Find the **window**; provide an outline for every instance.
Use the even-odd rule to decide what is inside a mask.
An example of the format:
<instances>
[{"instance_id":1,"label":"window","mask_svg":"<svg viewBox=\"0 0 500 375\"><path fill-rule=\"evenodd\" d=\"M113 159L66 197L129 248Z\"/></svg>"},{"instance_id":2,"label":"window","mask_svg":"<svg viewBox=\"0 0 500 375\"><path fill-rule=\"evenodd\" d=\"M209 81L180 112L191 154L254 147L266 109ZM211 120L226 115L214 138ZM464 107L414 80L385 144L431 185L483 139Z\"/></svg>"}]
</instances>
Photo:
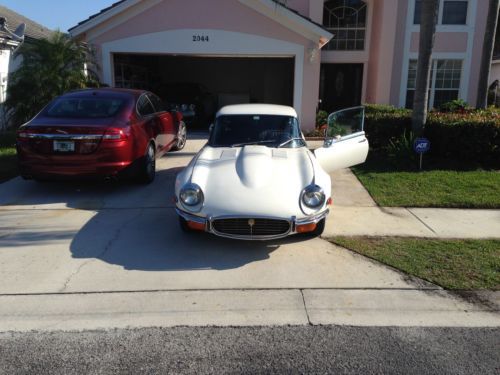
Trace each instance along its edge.
<instances>
[{"instance_id":1,"label":"window","mask_svg":"<svg viewBox=\"0 0 500 375\"><path fill-rule=\"evenodd\" d=\"M429 95L429 108L438 108L443 104L453 100L458 99L460 86L462 67L462 60L453 60L433 60L431 71L431 81ZM417 60L410 60L408 75L408 79L406 101L406 108L412 108L416 82Z\"/></svg>"},{"instance_id":2,"label":"window","mask_svg":"<svg viewBox=\"0 0 500 375\"><path fill-rule=\"evenodd\" d=\"M465 25L467 21L467 17L468 1L444 1L443 8L443 15L442 24L451 25Z\"/></svg>"},{"instance_id":3,"label":"window","mask_svg":"<svg viewBox=\"0 0 500 375\"><path fill-rule=\"evenodd\" d=\"M165 107L163 103L159 97L153 94L149 94L148 97L153 105L154 107L156 112L160 112L165 111Z\"/></svg>"},{"instance_id":4,"label":"window","mask_svg":"<svg viewBox=\"0 0 500 375\"><path fill-rule=\"evenodd\" d=\"M442 10L442 18L440 24L445 25L464 25L467 23L468 1L466 0L445 0L441 2ZM414 16L413 23L419 26L421 18L422 0L415 0Z\"/></svg>"},{"instance_id":5,"label":"window","mask_svg":"<svg viewBox=\"0 0 500 375\"><path fill-rule=\"evenodd\" d=\"M214 128L211 133L208 144L213 147L228 147L255 144L271 147L300 148L306 145L302 138L299 125L297 119L294 117L278 115L226 115L224 116L219 116L216 120Z\"/></svg>"},{"instance_id":6,"label":"window","mask_svg":"<svg viewBox=\"0 0 500 375\"><path fill-rule=\"evenodd\" d=\"M323 25L334 35L332 39L325 48L328 50L364 50L365 46L366 24L367 7L365 2L360 0L329 0L324 3L323 21Z\"/></svg>"},{"instance_id":7,"label":"window","mask_svg":"<svg viewBox=\"0 0 500 375\"><path fill-rule=\"evenodd\" d=\"M53 102L44 113L46 117L73 118L102 118L113 117L118 114L125 102L123 99L115 98L69 98L61 97Z\"/></svg>"},{"instance_id":8,"label":"window","mask_svg":"<svg viewBox=\"0 0 500 375\"><path fill-rule=\"evenodd\" d=\"M413 23L416 25L419 25L420 23L421 15L421 11L422 1L420 0L416 0L415 3L414 15L414 19Z\"/></svg>"},{"instance_id":9,"label":"window","mask_svg":"<svg viewBox=\"0 0 500 375\"><path fill-rule=\"evenodd\" d=\"M152 114L156 112L155 111L151 103L147 97L146 95L142 95L139 99L137 105L137 109L138 113L142 116L147 116Z\"/></svg>"}]
</instances>

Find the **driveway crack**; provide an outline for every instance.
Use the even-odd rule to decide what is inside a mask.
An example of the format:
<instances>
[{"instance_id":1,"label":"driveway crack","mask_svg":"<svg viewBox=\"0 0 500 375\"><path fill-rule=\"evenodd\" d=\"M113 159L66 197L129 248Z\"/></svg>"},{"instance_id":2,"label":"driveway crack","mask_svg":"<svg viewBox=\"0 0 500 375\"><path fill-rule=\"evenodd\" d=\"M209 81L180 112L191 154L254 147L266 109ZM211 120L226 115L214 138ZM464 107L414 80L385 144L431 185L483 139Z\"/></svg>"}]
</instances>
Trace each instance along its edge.
<instances>
[{"instance_id":1,"label":"driveway crack","mask_svg":"<svg viewBox=\"0 0 500 375\"><path fill-rule=\"evenodd\" d=\"M76 275L81 272L82 269L88 264L96 260L97 259L101 258L112 248L114 244L119 238L121 234L126 227L133 222L143 214L143 209L141 208L138 213L131 218L131 219L126 221L116 229L112 237L108 241L101 252L92 258L84 262L78 266L78 268L67 277L62 288L57 292L65 292L69 284Z\"/></svg>"}]
</instances>

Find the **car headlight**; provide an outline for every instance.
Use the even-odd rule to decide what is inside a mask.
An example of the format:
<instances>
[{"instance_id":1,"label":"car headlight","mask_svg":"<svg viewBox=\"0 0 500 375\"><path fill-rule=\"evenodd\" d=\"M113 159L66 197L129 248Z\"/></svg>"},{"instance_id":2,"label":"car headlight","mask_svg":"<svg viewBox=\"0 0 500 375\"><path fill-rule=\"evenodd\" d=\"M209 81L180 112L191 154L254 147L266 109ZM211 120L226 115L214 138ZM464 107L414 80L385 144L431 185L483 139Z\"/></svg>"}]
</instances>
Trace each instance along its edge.
<instances>
[{"instance_id":1,"label":"car headlight","mask_svg":"<svg viewBox=\"0 0 500 375\"><path fill-rule=\"evenodd\" d=\"M316 185L310 185L303 190L302 195L302 201L305 206L312 209L317 209L321 207L325 202L325 196L324 192L322 188Z\"/></svg>"},{"instance_id":2,"label":"car headlight","mask_svg":"<svg viewBox=\"0 0 500 375\"><path fill-rule=\"evenodd\" d=\"M187 183L180 191L179 197L182 204L188 207L195 207L199 205L203 202L203 193L200 187L193 183Z\"/></svg>"}]
</instances>

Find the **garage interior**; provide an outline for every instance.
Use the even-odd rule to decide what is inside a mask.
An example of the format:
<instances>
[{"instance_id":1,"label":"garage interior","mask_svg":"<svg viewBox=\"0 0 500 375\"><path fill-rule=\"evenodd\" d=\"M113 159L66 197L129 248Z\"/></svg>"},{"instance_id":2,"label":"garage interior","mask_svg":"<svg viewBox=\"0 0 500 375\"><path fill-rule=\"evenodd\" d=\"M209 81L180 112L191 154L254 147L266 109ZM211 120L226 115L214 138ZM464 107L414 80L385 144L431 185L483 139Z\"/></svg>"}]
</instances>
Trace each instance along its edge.
<instances>
[{"instance_id":1,"label":"garage interior","mask_svg":"<svg viewBox=\"0 0 500 375\"><path fill-rule=\"evenodd\" d=\"M205 105L210 115L204 120L200 120L196 127L207 128L213 114L224 105L246 103L265 103L287 105L293 106L294 76L294 57L248 57L173 55L113 54L115 86L125 88L146 89L158 94L166 102L176 101L176 93L168 92L176 84L192 84L202 87Z\"/></svg>"}]
</instances>

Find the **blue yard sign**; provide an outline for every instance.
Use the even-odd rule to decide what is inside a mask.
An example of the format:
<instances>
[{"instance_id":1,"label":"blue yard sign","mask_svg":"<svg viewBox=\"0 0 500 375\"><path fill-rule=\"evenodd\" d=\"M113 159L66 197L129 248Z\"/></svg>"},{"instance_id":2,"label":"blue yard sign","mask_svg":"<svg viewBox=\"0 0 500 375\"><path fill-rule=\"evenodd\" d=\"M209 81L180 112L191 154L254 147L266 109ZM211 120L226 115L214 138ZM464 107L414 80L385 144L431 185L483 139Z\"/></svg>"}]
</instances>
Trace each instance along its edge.
<instances>
[{"instance_id":1,"label":"blue yard sign","mask_svg":"<svg viewBox=\"0 0 500 375\"><path fill-rule=\"evenodd\" d=\"M414 142L414 151L419 154L422 154L428 152L430 149L430 142L428 139L424 138L417 138Z\"/></svg>"},{"instance_id":2,"label":"blue yard sign","mask_svg":"<svg viewBox=\"0 0 500 375\"><path fill-rule=\"evenodd\" d=\"M428 139L424 138L416 138L414 142L414 151L419 154L419 169L422 170L422 164L423 154L429 151L430 149L430 142Z\"/></svg>"}]
</instances>

